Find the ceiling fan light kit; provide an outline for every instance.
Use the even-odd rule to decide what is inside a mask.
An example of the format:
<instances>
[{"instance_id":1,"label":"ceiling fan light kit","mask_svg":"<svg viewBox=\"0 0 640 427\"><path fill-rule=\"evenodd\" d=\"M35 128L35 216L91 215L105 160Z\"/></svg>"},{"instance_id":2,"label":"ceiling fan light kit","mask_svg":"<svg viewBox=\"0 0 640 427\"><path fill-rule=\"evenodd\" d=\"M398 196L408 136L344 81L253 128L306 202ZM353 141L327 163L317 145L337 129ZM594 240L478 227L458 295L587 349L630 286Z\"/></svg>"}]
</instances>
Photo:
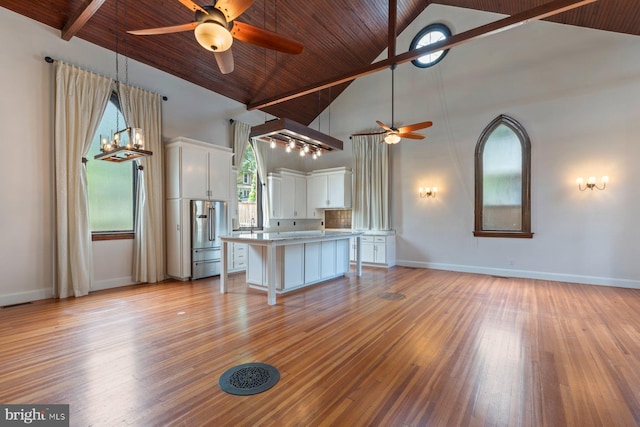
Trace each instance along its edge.
<instances>
[{"instance_id":1,"label":"ceiling fan light kit","mask_svg":"<svg viewBox=\"0 0 640 427\"><path fill-rule=\"evenodd\" d=\"M214 21L207 21L198 25L194 31L195 38L202 47L213 52L222 52L230 49L233 42L233 38L227 29L219 23Z\"/></svg>"},{"instance_id":2,"label":"ceiling fan light kit","mask_svg":"<svg viewBox=\"0 0 640 427\"><path fill-rule=\"evenodd\" d=\"M252 5L254 0L217 0L214 5L200 6L190 0L178 0L185 6L195 12L195 21L167 27L127 31L131 34L144 36L166 34L193 30L197 42L205 49L214 53L215 59L222 74L231 73L234 69L234 62L231 48L234 38L256 46L291 54L300 54L303 50L303 45L297 41L268 30L234 20Z\"/></svg>"},{"instance_id":3,"label":"ceiling fan light kit","mask_svg":"<svg viewBox=\"0 0 640 427\"><path fill-rule=\"evenodd\" d=\"M394 132L390 132L384 137L384 141L388 144L396 144L400 142L401 141L401 137L396 133Z\"/></svg>"},{"instance_id":4,"label":"ceiling fan light kit","mask_svg":"<svg viewBox=\"0 0 640 427\"><path fill-rule=\"evenodd\" d=\"M384 131L369 133L360 133L352 134L352 136L385 135L381 141L391 145L399 143L402 138L415 139L425 139L424 135L416 133L414 131L427 128L433 125L432 121L427 121L404 126L397 128L394 125L394 100L395 96L394 83L394 73L396 66L395 64L391 66L392 77L391 98L391 115L392 123L390 127L380 121L376 121L377 125L381 127Z\"/></svg>"}]
</instances>

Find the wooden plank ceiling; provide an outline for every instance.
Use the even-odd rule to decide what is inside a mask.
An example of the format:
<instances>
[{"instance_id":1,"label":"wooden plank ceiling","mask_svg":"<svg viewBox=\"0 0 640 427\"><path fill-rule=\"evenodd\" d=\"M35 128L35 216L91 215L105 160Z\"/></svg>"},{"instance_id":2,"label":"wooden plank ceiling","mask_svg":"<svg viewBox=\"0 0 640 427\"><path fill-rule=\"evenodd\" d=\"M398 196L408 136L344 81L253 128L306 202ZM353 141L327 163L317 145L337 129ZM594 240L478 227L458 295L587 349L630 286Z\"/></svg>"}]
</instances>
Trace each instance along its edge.
<instances>
[{"instance_id":1,"label":"wooden plank ceiling","mask_svg":"<svg viewBox=\"0 0 640 427\"><path fill-rule=\"evenodd\" d=\"M126 30L171 26L192 21L194 14L177 0L118 0L119 20L118 32L120 53L126 53L129 57L245 104L250 104L358 69L371 63L387 46L388 0L309 0L258 0L236 20L274 31L303 42L305 49L301 55L289 55L256 47L236 40L232 48L236 69L230 74L221 74L211 53L200 47L191 31L155 36L134 36L126 34ZM0 0L1 6L62 31L72 23L76 29L78 16L89 16L85 24L76 32L75 36L115 52L115 0L52 0L48 1ZM549 21L640 36L640 0L601 0L595 3L551 17ZM430 3L435 3L512 15L546 3L551 0L397 0L397 33L402 32ZM285 117L307 125L348 86L348 82L334 87L265 108L266 112L278 117ZM204 0L194 0L201 5L212 4ZM397 52L402 53L407 47L397 46Z\"/></svg>"}]
</instances>

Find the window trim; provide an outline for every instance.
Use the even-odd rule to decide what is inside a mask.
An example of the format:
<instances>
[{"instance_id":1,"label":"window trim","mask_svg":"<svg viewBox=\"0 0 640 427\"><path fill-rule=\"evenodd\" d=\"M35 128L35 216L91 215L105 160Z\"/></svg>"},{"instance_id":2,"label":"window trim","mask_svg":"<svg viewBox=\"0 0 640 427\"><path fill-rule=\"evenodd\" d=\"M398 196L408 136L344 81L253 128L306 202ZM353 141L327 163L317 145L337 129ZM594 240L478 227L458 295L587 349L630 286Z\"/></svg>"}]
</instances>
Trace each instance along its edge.
<instances>
[{"instance_id":1,"label":"window trim","mask_svg":"<svg viewBox=\"0 0 640 427\"><path fill-rule=\"evenodd\" d=\"M449 27L442 23L433 23L426 26L420 30L412 40L410 44L409 51L416 49L419 41L427 34L434 31L439 31L445 34L445 39L451 38L452 33ZM413 60L411 62L413 65L419 68L429 68L434 66L443 60L448 53L450 49L445 49L440 57L434 61L426 64L419 61L420 57Z\"/></svg>"},{"instance_id":2,"label":"window trim","mask_svg":"<svg viewBox=\"0 0 640 427\"><path fill-rule=\"evenodd\" d=\"M473 234L476 237L532 238L534 233L531 232L531 146L529 137L523 126L515 119L502 113L492 121L483 131L476 145L475 152L475 208L474 217L475 221ZM500 125L504 125L510 128L516 135L521 143L522 151L522 158L521 225L521 229L516 231L504 230L483 230L483 155L485 145L493 131Z\"/></svg>"}]
</instances>

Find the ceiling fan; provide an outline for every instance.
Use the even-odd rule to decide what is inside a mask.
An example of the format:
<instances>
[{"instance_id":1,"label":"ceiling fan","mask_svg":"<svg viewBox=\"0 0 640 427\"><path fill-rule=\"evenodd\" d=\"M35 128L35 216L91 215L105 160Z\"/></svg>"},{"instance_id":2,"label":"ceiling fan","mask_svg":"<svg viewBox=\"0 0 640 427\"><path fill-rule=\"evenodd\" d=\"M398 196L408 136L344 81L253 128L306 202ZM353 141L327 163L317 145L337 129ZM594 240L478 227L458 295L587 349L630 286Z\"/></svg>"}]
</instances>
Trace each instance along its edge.
<instances>
[{"instance_id":1,"label":"ceiling fan","mask_svg":"<svg viewBox=\"0 0 640 427\"><path fill-rule=\"evenodd\" d=\"M353 134L353 136L384 135L383 139L379 142L383 141L389 144L396 144L400 142L402 138L415 139L420 140L425 138L425 136L414 132L414 131L427 128L433 125L432 121L427 121L404 126L398 128L394 127L394 71L396 66L395 64L391 66L392 76L392 117L391 126L388 126L377 120L376 123L384 130L380 132L366 133L361 133Z\"/></svg>"},{"instance_id":2,"label":"ceiling fan","mask_svg":"<svg viewBox=\"0 0 640 427\"><path fill-rule=\"evenodd\" d=\"M178 25L158 28L128 31L128 33L136 35L157 35L194 30L196 40L206 49L213 52L220 71L224 74L232 73L234 66L234 62L231 47L234 38L257 46L291 54L300 54L303 50L303 45L298 41L285 37L274 32L234 20L251 6L254 0L218 0L212 5L201 6L190 0L177 0L195 13L195 21Z\"/></svg>"}]
</instances>

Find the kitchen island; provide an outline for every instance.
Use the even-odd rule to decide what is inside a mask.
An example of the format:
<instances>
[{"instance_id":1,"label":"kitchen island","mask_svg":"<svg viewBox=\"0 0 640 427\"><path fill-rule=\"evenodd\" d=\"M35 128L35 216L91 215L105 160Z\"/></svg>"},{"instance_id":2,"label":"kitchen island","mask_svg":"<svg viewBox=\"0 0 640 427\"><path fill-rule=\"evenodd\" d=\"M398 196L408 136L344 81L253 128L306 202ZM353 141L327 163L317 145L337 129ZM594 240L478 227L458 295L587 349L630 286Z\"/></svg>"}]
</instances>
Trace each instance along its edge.
<instances>
[{"instance_id":1,"label":"kitchen island","mask_svg":"<svg viewBox=\"0 0 640 427\"><path fill-rule=\"evenodd\" d=\"M355 238L356 244L356 274L362 276L362 268L360 250L360 236L364 233L357 231L334 231L312 230L307 231L273 232L241 232L221 237L222 243L220 289L221 293L227 293L228 271L228 243L232 242L248 244L247 282L250 286L267 291L268 305L276 305L276 293L284 293L343 275L349 270L349 238Z\"/></svg>"}]
</instances>

